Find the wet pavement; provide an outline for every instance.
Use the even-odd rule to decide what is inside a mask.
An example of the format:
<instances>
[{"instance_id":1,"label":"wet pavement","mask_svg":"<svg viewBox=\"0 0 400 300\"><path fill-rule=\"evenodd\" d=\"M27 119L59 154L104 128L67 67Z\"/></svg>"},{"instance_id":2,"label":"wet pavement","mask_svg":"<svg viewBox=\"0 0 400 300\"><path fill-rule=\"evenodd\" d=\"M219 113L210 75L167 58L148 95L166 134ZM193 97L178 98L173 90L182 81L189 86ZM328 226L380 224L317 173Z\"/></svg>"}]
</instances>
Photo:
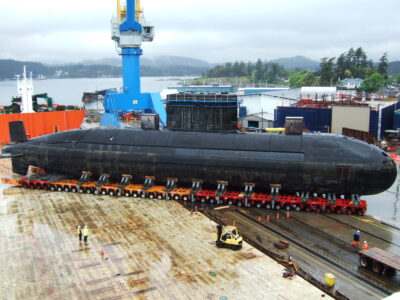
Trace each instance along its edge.
<instances>
[{"instance_id":1,"label":"wet pavement","mask_svg":"<svg viewBox=\"0 0 400 300\"><path fill-rule=\"evenodd\" d=\"M245 242L242 251L216 248L214 241L215 236L213 222L200 213L191 213L175 201L155 200L43 191L1 186L0 194L0 264L2 268L0 275L0 291L3 299L198 299L321 299L322 292L298 276L290 280L281 277L285 268ZM88 246L78 240L76 225L88 225L90 233Z\"/></svg>"}]
</instances>

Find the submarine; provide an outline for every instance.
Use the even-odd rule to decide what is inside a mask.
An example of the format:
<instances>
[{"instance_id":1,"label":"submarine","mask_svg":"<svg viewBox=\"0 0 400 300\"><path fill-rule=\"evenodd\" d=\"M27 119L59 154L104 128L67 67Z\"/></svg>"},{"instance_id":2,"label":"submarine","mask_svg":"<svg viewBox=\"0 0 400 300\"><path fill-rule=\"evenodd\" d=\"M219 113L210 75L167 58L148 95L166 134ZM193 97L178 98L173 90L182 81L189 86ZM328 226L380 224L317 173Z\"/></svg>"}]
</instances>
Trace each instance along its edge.
<instances>
[{"instance_id":1,"label":"submarine","mask_svg":"<svg viewBox=\"0 0 400 300\"><path fill-rule=\"evenodd\" d=\"M194 132L163 130L100 128L84 129L55 133L27 140L24 130L10 124L10 134L15 144L5 146L2 150L2 157L12 157L13 173L26 175L29 165L44 169L49 174L60 174L77 178L85 171L91 172L95 178L108 173L113 180L120 180L122 174L131 174L134 181L143 183L146 176L154 176L156 183L165 184L170 177L176 178L180 186L190 186L193 179L201 179L203 186L215 187L218 181L226 181L231 190L243 190L245 183L254 183L255 190L268 191L271 185L278 185L284 194L305 193L352 195L370 195L382 192L389 188L396 179L397 171L396 165L389 155L377 147L355 139L340 135L307 133L297 134Z\"/></svg>"}]
</instances>

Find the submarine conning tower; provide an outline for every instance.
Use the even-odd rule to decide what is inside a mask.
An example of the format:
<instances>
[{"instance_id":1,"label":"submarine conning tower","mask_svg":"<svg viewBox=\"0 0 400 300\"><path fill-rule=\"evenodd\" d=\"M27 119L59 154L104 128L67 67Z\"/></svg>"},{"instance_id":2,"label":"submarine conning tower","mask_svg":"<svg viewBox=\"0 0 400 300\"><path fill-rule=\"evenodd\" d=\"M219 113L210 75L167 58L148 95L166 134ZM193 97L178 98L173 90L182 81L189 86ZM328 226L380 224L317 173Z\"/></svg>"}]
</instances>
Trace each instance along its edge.
<instances>
[{"instance_id":1,"label":"submarine conning tower","mask_svg":"<svg viewBox=\"0 0 400 300\"><path fill-rule=\"evenodd\" d=\"M194 93L180 92L182 93L171 94L167 96L166 102L167 122L167 129L175 131L222 132L236 132L238 129L238 109L240 102L236 94L222 93Z\"/></svg>"}]
</instances>

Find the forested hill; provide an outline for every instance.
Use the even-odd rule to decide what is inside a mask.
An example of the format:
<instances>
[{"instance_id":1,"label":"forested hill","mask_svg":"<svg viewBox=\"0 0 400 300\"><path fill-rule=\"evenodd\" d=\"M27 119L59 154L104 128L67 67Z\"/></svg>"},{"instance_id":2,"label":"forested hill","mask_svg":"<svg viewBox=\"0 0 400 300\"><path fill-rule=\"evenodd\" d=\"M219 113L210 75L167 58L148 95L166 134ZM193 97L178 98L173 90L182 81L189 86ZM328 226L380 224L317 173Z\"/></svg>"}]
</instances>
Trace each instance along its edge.
<instances>
[{"instance_id":1,"label":"forested hill","mask_svg":"<svg viewBox=\"0 0 400 300\"><path fill-rule=\"evenodd\" d=\"M40 74L49 78L86 78L109 77L120 77L122 73L120 59L106 59L95 61L88 61L78 64L52 65L48 65L36 62L25 61L27 62L5 59L0 59L0 80L11 79L22 73L23 67L26 64L28 72L32 72L35 79ZM165 56L152 59L143 59L141 69L141 76L196 76L208 71L210 65L206 62L189 58L170 56Z\"/></svg>"}]
</instances>

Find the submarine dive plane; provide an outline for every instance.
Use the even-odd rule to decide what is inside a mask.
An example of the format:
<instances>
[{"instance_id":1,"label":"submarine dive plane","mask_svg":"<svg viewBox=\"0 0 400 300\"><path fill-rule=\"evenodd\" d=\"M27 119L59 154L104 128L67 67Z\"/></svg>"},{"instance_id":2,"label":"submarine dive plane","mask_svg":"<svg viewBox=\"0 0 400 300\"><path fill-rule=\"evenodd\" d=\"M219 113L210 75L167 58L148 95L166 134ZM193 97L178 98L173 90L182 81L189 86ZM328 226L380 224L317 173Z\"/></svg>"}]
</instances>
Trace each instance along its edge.
<instances>
[{"instance_id":1,"label":"submarine dive plane","mask_svg":"<svg viewBox=\"0 0 400 300\"><path fill-rule=\"evenodd\" d=\"M98 128L60 132L27 140L22 122L19 126L10 126L10 134L15 143L3 148L2 157L12 157L13 172L26 176L29 165L41 168L49 174L59 174L78 177L85 171L89 171L95 176L109 174L113 180L120 180L122 174L131 174L135 182L143 182L146 176L154 176L156 181L165 184L168 178L175 177L182 186L190 186L193 179L201 179L204 186L215 187L218 180L228 181L230 189L242 189L247 182L255 183L255 189L267 191L271 185L279 185L281 192L286 194L305 193L331 194L353 196L377 194L389 188L395 180L397 173L396 165L389 155L377 147L355 139L333 134L305 134L233 133L190 132L160 130Z\"/></svg>"}]
</instances>

